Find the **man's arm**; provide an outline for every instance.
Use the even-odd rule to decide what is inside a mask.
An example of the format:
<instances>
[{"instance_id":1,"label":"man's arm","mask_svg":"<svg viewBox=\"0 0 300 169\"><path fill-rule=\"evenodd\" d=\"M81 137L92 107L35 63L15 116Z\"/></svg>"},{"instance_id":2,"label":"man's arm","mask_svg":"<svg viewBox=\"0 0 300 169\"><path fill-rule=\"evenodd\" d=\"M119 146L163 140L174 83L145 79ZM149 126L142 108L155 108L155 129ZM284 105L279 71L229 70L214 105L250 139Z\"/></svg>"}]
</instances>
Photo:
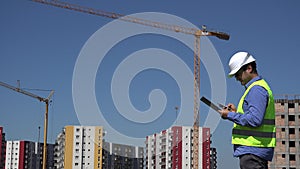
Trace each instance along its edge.
<instances>
[{"instance_id":1,"label":"man's arm","mask_svg":"<svg viewBox=\"0 0 300 169\"><path fill-rule=\"evenodd\" d=\"M258 127L262 124L268 102L268 92L263 87L259 86L253 86L250 90L245 99L243 107L244 111L244 114L243 114L236 112L229 112L227 115L227 119L234 122L235 123L244 126L254 127Z\"/></svg>"}]
</instances>

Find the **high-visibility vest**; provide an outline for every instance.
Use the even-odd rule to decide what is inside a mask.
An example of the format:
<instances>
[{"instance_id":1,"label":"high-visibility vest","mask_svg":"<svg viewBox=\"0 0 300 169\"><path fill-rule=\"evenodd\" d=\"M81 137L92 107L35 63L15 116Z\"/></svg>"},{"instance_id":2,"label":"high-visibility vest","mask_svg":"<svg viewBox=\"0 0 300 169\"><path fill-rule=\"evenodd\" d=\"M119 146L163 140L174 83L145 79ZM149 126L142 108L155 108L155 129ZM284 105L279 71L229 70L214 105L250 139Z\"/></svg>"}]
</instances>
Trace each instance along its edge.
<instances>
[{"instance_id":1,"label":"high-visibility vest","mask_svg":"<svg viewBox=\"0 0 300 169\"><path fill-rule=\"evenodd\" d=\"M275 147L276 143L276 137L275 116L275 107L273 95L271 90L269 86L266 82L266 81L262 79L254 82L247 88L244 94L241 98L237 108L237 112L242 114L244 113L243 106L244 100L251 88L256 85L262 86L263 88L267 90L269 97L267 106L263 121L261 126L257 127L252 127L242 126L235 123L232 132L232 144L249 146L260 147Z\"/></svg>"}]
</instances>

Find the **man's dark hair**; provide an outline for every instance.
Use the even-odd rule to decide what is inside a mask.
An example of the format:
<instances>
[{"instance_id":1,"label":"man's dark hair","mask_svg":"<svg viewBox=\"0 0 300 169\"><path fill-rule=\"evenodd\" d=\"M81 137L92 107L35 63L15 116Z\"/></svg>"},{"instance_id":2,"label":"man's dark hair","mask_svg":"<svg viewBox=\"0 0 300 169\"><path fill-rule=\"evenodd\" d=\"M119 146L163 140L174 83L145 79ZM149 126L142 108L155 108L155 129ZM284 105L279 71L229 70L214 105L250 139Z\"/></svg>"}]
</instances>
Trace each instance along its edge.
<instances>
[{"instance_id":1,"label":"man's dark hair","mask_svg":"<svg viewBox=\"0 0 300 169\"><path fill-rule=\"evenodd\" d=\"M255 74L259 73L257 71L257 66L255 61L251 62L241 67L243 68L240 68L244 71L247 70L248 65L251 65L252 69L252 72L250 73L257 73Z\"/></svg>"}]
</instances>

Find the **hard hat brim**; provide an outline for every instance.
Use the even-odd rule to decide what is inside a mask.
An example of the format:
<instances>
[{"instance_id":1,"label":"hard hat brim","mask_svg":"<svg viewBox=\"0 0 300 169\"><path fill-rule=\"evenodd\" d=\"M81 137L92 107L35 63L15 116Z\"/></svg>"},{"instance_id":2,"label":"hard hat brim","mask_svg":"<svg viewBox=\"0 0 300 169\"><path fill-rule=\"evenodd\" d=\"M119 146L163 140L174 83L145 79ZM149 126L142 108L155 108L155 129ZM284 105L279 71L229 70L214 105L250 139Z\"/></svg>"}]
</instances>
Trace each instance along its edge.
<instances>
[{"instance_id":1,"label":"hard hat brim","mask_svg":"<svg viewBox=\"0 0 300 169\"><path fill-rule=\"evenodd\" d=\"M236 69L235 69L231 71L228 75L229 78L231 78L238 72L240 68Z\"/></svg>"},{"instance_id":2,"label":"hard hat brim","mask_svg":"<svg viewBox=\"0 0 300 169\"><path fill-rule=\"evenodd\" d=\"M231 71L230 72L228 75L229 78L232 78L243 66L255 61L255 59L251 56L250 58L239 67Z\"/></svg>"}]
</instances>

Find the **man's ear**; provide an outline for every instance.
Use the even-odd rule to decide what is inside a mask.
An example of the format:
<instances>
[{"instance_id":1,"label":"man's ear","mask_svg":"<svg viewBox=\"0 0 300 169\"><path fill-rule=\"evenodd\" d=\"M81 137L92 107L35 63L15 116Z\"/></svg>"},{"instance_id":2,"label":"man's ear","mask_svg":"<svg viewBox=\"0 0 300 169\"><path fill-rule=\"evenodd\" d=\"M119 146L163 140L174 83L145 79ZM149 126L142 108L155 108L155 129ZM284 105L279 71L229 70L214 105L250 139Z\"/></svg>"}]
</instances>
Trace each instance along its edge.
<instances>
[{"instance_id":1,"label":"man's ear","mask_svg":"<svg viewBox=\"0 0 300 169\"><path fill-rule=\"evenodd\" d=\"M253 68L251 64L250 63L247 67L247 71L250 73L253 73Z\"/></svg>"},{"instance_id":2,"label":"man's ear","mask_svg":"<svg viewBox=\"0 0 300 169\"><path fill-rule=\"evenodd\" d=\"M247 69L245 70L249 73L253 73L253 69L250 63L248 66L247 64Z\"/></svg>"}]
</instances>

